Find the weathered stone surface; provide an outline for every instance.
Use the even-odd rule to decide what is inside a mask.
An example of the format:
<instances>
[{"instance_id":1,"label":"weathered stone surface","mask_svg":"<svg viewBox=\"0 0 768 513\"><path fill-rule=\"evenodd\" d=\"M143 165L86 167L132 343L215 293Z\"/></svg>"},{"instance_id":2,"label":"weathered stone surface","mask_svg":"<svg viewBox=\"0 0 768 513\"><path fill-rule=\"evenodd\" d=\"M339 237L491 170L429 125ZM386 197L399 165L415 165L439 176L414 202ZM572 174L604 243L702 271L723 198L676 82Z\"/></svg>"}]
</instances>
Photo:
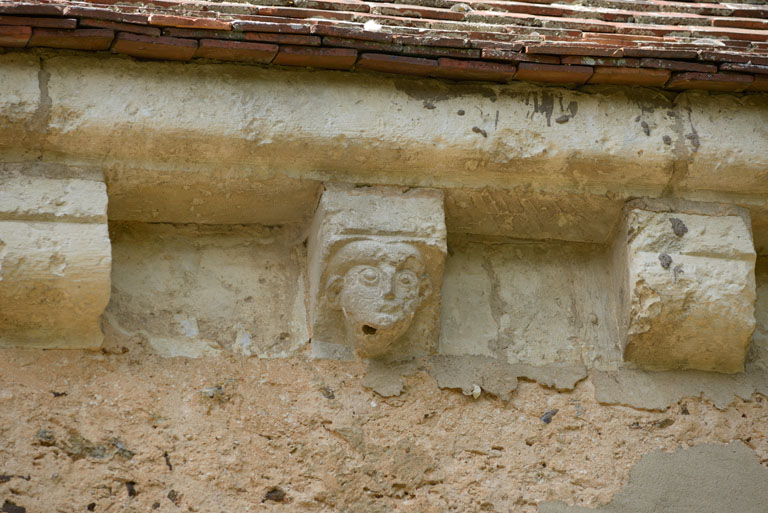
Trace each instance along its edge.
<instances>
[{"instance_id":1,"label":"weathered stone surface","mask_svg":"<svg viewBox=\"0 0 768 513\"><path fill-rule=\"evenodd\" d=\"M53 179L42 176L29 175L23 171L21 166L7 165L0 164L0 220L16 220L93 223L106 223L107 199L105 184L101 181L71 178Z\"/></svg>"},{"instance_id":2,"label":"weathered stone surface","mask_svg":"<svg viewBox=\"0 0 768 513\"><path fill-rule=\"evenodd\" d=\"M598 404L588 379L577 384L571 392L563 392L522 379L506 404L484 392L476 399L453 389L441 390L433 378L420 371L406 379L399 397L383 398L361 384L365 363L294 358L273 360L238 356L195 359L161 357L138 339L126 343L107 339L105 346L122 345L126 351L105 353L4 349L0 361L0 420L4 443L0 443L1 479L2 494L30 512L85 510L93 502L95 511L154 511L190 510L240 512L265 510L388 513L482 512L537 513L537 504L554 501L594 508L609 503L629 480L631 470L645 454L701 444L723 445L735 440L747 441L760 460L768 459L768 440L765 436L768 403L763 396L748 402L738 400L723 412L698 397L687 400L664 413ZM760 465L742 460L730 486L755 484L748 493L758 497ZM89 454L75 462L65 450L75 454L74 430L86 446L104 447L103 460ZM261 502L274 486L286 492L285 503ZM667 485L664 478L644 488L646 498ZM115 438L136 455L129 461L118 454ZM553 409L559 410L548 425L540 417ZM133 481L136 495L130 496L125 483ZM701 469L689 466L684 469L698 477Z\"/></svg>"},{"instance_id":3,"label":"weathered stone surface","mask_svg":"<svg viewBox=\"0 0 768 513\"><path fill-rule=\"evenodd\" d=\"M0 55L0 126L0 151L6 159L36 158L37 152L37 137L31 137L29 133L41 130L46 121L41 87L46 81L46 75L40 76L39 58L22 52Z\"/></svg>"},{"instance_id":4,"label":"weathered stone surface","mask_svg":"<svg viewBox=\"0 0 768 513\"><path fill-rule=\"evenodd\" d=\"M604 244L608 240L625 202L622 197L598 191L577 191L563 190L556 187L532 190L528 187L504 188L476 187L465 186L446 189L446 220L452 233L484 235L496 237L512 237L519 239L555 240Z\"/></svg>"},{"instance_id":5,"label":"weathered stone surface","mask_svg":"<svg viewBox=\"0 0 768 513\"><path fill-rule=\"evenodd\" d=\"M0 345L51 348L99 348L103 338L99 325L99 318L109 300L110 264L110 247L106 224L33 222L23 221L0 221L0 328Z\"/></svg>"},{"instance_id":6,"label":"weathered stone surface","mask_svg":"<svg viewBox=\"0 0 768 513\"><path fill-rule=\"evenodd\" d=\"M418 354L431 354L436 348L439 325L439 311L443 264L446 252L446 235L442 191L426 189L403 190L398 188L361 188L331 185L324 190L309 236L309 272L313 354L317 357L349 358L353 351L362 358L401 357Z\"/></svg>"},{"instance_id":7,"label":"weathered stone surface","mask_svg":"<svg viewBox=\"0 0 768 513\"><path fill-rule=\"evenodd\" d=\"M57 179L24 175L6 168L0 172L0 346L21 346L51 348L98 348L103 338L99 324L99 318L109 299L110 286L111 250L106 221L106 191L103 182L73 179Z\"/></svg>"},{"instance_id":8,"label":"weathered stone surface","mask_svg":"<svg viewBox=\"0 0 768 513\"><path fill-rule=\"evenodd\" d=\"M384 397L390 397L400 395L404 389L403 378L423 370L436 379L439 388L460 389L464 395L473 396L476 400L484 391L505 400L510 400L510 394L517 388L519 379L523 378L536 381L542 385L560 390L572 390L578 382L587 377L587 369L582 365L567 365L557 364L536 366L520 364L508 364L493 358L481 356L457 356L437 355L404 362L388 362L370 361L362 384Z\"/></svg>"},{"instance_id":9,"label":"weathered stone surface","mask_svg":"<svg viewBox=\"0 0 768 513\"><path fill-rule=\"evenodd\" d=\"M745 358L755 324L754 305L756 299L754 270L756 258L747 211L738 207L673 201L638 200L627 205L614 252L614 275L621 329L625 333L622 345L625 359L648 369L694 369L732 373L743 371Z\"/></svg>"},{"instance_id":10,"label":"weathered stone surface","mask_svg":"<svg viewBox=\"0 0 768 513\"><path fill-rule=\"evenodd\" d=\"M29 88L0 83L0 131L0 160L25 161L15 182L0 183L0 234L10 224L25 226L25 242L42 226L103 226L105 198L83 202L106 174L114 248L112 300L102 323L106 336L103 352L3 350L0 367L0 495L31 511L165 510L244 511L255 508L374 513L468 511L535 512L547 500L592 507L607 504L628 479L628 471L649 451L740 440L767 462L768 316L766 258L757 270L756 330L743 374L696 371L647 372L623 366L616 332L609 243L627 198L660 195L734 203L751 208L754 232L768 242L768 197L764 190L764 99L719 95L675 98L651 92L588 87L573 91L520 84L502 87L220 66L150 64L109 56L85 59L30 49L39 59L19 76L32 77ZM361 384L365 363L309 359L307 248L302 244L324 181L372 186L429 187L444 191L451 255L446 257L439 345L405 347L427 354L394 363L375 359ZM730 504L717 511L751 511L751 499L766 500L741 482L764 484L759 465L713 451L705 457L649 466L644 479L630 481L642 498L614 502L621 511L667 504L683 512L706 511L698 501L680 506L678 490L713 477L696 466L726 470L715 477ZM346 338L346 314L361 303L359 286L345 300L349 260L373 253L372 270L389 275L406 256L420 264L419 215L389 199L382 208L398 219L395 227L369 234L366 226L329 255L330 292L337 297L336 325ZM671 237L685 241L698 233L689 219L702 213L677 210ZM681 256L667 248L652 265L672 274ZM734 258L718 246L685 257L726 262ZM424 301L401 318L425 315ZM354 209L363 212L379 208L362 200ZM85 243L75 249L88 258L95 252ZM413 226L410 241L401 241L403 226Z\"/></svg>"},{"instance_id":11,"label":"weathered stone surface","mask_svg":"<svg viewBox=\"0 0 768 513\"><path fill-rule=\"evenodd\" d=\"M548 365L536 366L508 364L484 357L474 356L460 357L438 356L432 358L429 363L429 372L434 376L440 388L460 388L465 395L476 395L479 389L508 400L510 393L516 389L519 377L526 378L560 390L571 389L581 380L587 376L586 368L581 365Z\"/></svg>"},{"instance_id":12,"label":"weathered stone surface","mask_svg":"<svg viewBox=\"0 0 768 513\"><path fill-rule=\"evenodd\" d=\"M610 258L603 246L582 244L552 243L452 237L444 275L440 339L440 354L457 356L480 355L497 358L501 362L537 366L555 364L613 368L621 358L615 347L616 331L613 299L605 291L606 284L610 282Z\"/></svg>"},{"instance_id":13,"label":"weathered stone surface","mask_svg":"<svg viewBox=\"0 0 768 513\"><path fill-rule=\"evenodd\" d=\"M733 374L725 374L700 371L673 371L655 372L632 369L623 369L615 371L596 371L592 377L595 388L595 396L598 401L604 404L628 406L650 410L665 410L682 399L689 397L704 397L709 400L719 409L726 409L737 397L749 401L755 393L768 394L768 370L765 366L768 360L756 365L748 366L745 373Z\"/></svg>"},{"instance_id":14,"label":"weathered stone surface","mask_svg":"<svg viewBox=\"0 0 768 513\"><path fill-rule=\"evenodd\" d=\"M258 179L250 174L235 170L221 169L215 173L216 179L212 181L210 176L187 169L172 168L150 173L148 169L115 164L105 167L109 192L109 216L111 220L176 223L241 224L279 225L310 222L322 188L322 183L314 180L303 180L282 176Z\"/></svg>"},{"instance_id":15,"label":"weathered stone surface","mask_svg":"<svg viewBox=\"0 0 768 513\"><path fill-rule=\"evenodd\" d=\"M305 301L305 252L296 228L270 228L255 226L210 226L128 223L113 223L111 227L114 254L113 293L106 314L109 326L125 347L142 340L155 352L166 357L197 357L219 354L223 351L264 358L288 357L304 346L309 339Z\"/></svg>"},{"instance_id":16,"label":"weathered stone surface","mask_svg":"<svg viewBox=\"0 0 768 513\"><path fill-rule=\"evenodd\" d=\"M735 441L726 446L705 444L691 448L677 450L671 454L659 451L647 455L631 470L629 483L607 505L596 508L569 507L562 504L542 503L537 510L541 513L570 513L585 512L608 513L642 513L656 510L662 504L664 513L721 513L727 511L737 511L741 513L763 513L768 502L768 470L761 465L754 452L740 441Z\"/></svg>"}]
</instances>

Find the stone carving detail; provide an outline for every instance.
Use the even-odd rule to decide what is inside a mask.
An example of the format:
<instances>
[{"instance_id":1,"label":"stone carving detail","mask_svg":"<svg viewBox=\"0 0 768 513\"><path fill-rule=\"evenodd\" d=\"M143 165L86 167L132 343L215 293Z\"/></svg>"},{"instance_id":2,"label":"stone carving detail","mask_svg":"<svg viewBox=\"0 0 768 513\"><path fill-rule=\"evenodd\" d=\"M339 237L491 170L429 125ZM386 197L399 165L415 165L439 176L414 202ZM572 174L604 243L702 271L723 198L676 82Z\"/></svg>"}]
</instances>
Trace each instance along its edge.
<instances>
[{"instance_id":1,"label":"stone carving detail","mask_svg":"<svg viewBox=\"0 0 768 513\"><path fill-rule=\"evenodd\" d=\"M348 243L333 256L328 266L330 277L325 290L326 299L331 307L341 311L345 318L347 340L353 341L356 353L363 358L377 358L386 354L394 342L401 337L410 326L419 306L431 294L431 280L425 272L424 260L419 250L411 244L370 240L363 240Z\"/></svg>"},{"instance_id":2,"label":"stone carving detail","mask_svg":"<svg viewBox=\"0 0 768 513\"><path fill-rule=\"evenodd\" d=\"M329 186L323 194L310 237L310 287L312 298L313 352L314 356L347 359L354 353L361 358L395 358L417 354L431 354L436 347L439 324L439 290L445 253L445 229L442 206L442 193L431 190L412 190L405 193L395 188L380 187L363 189Z\"/></svg>"},{"instance_id":3,"label":"stone carving detail","mask_svg":"<svg viewBox=\"0 0 768 513\"><path fill-rule=\"evenodd\" d=\"M756 253L754 247L748 210L736 206L687 202L679 200L636 200L626 205L623 221L614 250L614 280L618 301L619 323L624 335L622 347L624 359L651 370L674 369L694 369L732 373L743 371L745 358L755 325L754 304L756 299L755 272Z\"/></svg>"}]
</instances>

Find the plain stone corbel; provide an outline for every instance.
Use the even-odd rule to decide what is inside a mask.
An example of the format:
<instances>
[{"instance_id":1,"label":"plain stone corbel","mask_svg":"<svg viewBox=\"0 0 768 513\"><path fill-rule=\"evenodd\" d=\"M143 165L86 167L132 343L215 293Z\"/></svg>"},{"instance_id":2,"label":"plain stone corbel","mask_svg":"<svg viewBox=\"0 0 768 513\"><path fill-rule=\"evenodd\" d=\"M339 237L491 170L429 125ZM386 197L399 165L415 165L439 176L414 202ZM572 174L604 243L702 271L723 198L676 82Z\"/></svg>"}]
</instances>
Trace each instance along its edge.
<instances>
[{"instance_id":1,"label":"plain stone corbel","mask_svg":"<svg viewBox=\"0 0 768 513\"><path fill-rule=\"evenodd\" d=\"M105 184L101 181L72 178L52 178L35 174L26 174L19 169L10 169L8 165L0 168L0 346L12 346L46 348L99 348L103 341L99 320L109 300L110 288L111 253L106 214L107 198Z\"/></svg>"},{"instance_id":2,"label":"plain stone corbel","mask_svg":"<svg viewBox=\"0 0 768 513\"><path fill-rule=\"evenodd\" d=\"M749 214L746 209L730 205L691 202L673 199L642 199L629 202L623 210L623 218L614 248L614 286L618 304L619 327L623 335L621 344L624 360L650 370L694 369L727 373L742 372L755 324L754 308L756 297L755 271L756 253L753 241Z\"/></svg>"},{"instance_id":3,"label":"plain stone corbel","mask_svg":"<svg viewBox=\"0 0 768 513\"><path fill-rule=\"evenodd\" d=\"M446 231L442 191L430 189L406 189L394 187L359 187L339 185L327 185L323 193L310 231L308 247L312 338L312 354L319 358L350 359L356 356L367 359L396 359L436 353L439 333L440 294L446 249Z\"/></svg>"}]
</instances>

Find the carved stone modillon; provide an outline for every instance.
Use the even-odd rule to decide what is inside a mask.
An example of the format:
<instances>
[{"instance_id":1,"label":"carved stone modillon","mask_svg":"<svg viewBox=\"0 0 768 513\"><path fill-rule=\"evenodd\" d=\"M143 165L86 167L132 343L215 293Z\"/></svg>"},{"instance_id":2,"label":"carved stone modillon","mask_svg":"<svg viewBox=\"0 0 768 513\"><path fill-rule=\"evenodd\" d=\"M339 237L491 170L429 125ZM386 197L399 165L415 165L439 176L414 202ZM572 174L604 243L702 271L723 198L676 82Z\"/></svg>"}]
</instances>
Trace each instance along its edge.
<instances>
[{"instance_id":1,"label":"carved stone modillon","mask_svg":"<svg viewBox=\"0 0 768 513\"><path fill-rule=\"evenodd\" d=\"M619 324L623 334L622 347L624 359L651 370L676 369L693 369L733 373L743 371L746 354L755 325L754 306L756 298L755 269L756 254L752 238L750 218L746 209L729 205L698 203L675 200L635 200L626 205L614 253L614 279L618 301Z\"/></svg>"},{"instance_id":2,"label":"carved stone modillon","mask_svg":"<svg viewBox=\"0 0 768 513\"><path fill-rule=\"evenodd\" d=\"M361 188L328 186L323 194L309 240L310 282L313 337L313 354L317 357L349 359L353 353L362 358L395 358L432 353L436 350L439 327L439 293L446 248L442 192L426 189L403 191L396 188L383 187Z\"/></svg>"},{"instance_id":3,"label":"carved stone modillon","mask_svg":"<svg viewBox=\"0 0 768 513\"><path fill-rule=\"evenodd\" d=\"M346 244L331 259L328 265L329 278L325 286L325 296L331 308L341 311L345 318L346 336L348 341L352 341L358 355L367 358L376 358L386 355L394 342L400 338L410 326L419 306L431 293L431 280L425 272L425 265L420 251L411 244L394 242L381 242L374 240L361 240Z\"/></svg>"}]
</instances>

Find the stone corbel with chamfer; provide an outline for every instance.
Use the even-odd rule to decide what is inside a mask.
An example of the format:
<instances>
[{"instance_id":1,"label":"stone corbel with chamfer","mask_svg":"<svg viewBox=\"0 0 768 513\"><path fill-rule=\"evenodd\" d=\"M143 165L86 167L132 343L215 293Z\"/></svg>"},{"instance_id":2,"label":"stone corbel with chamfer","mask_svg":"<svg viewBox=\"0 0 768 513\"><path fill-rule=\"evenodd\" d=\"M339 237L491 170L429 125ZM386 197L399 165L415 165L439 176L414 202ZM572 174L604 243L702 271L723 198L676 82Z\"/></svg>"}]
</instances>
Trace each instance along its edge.
<instances>
[{"instance_id":1,"label":"stone corbel with chamfer","mask_svg":"<svg viewBox=\"0 0 768 513\"><path fill-rule=\"evenodd\" d=\"M0 167L0 346L51 348L99 348L104 339L100 327L100 317L108 302L110 293L111 250L106 216L107 196L104 182L97 179L47 177L40 173L32 173Z\"/></svg>"},{"instance_id":2,"label":"stone corbel with chamfer","mask_svg":"<svg viewBox=\"0 0 768 513\"><path fill-rule=\"evenodd\" d=\"M437 190L328 185L322 195L309 236L309 274L313 356L321 358L350 359L355 355L368 359L398 359L436 352L439 330L440 294L446 249L446 233L442 192Z\"/></svg>"},{"instance_id":3,"label":"stone corbel with chamfer","mask_svg":"<svg viewBox=\"0 0 768 513\"><path fill-rule=\"evenodd\" d=\"M743 372L747 352L755 326L754 307L756 298L755 267L756 257L749 214L746 209L729 205L696 203L679 200L643 200L630 201L625 207L614 250L614 284L618 300L619 328L623 334L622 349L625 360L650 370L693 369L731 373Z\"/></svg>"}]
</instances>

